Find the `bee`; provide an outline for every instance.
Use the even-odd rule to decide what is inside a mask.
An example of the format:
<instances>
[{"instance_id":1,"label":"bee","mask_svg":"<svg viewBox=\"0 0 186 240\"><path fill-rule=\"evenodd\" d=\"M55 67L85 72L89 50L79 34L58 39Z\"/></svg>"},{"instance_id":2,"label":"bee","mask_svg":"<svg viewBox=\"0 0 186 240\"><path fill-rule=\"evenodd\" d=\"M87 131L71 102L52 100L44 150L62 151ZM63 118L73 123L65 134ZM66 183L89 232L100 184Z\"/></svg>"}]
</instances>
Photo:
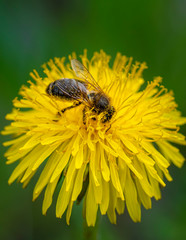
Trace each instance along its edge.
<instances>
[{"instance_id":1,"label":"bee","mask_svg":"<svg viewBox=\"0 0 186 240\"><path fill-rule=\"evenodd\" d=\"M112 117L115 112L114 106L111 106L110 100L108 96L106 95L85 66L80 63L77 59L71 59L71 65L73 70L76 76L82 80L67 78L63 78L55 81L49 84L45 92L49 95L57 97L64 100L73 101L72 105L61 110L63 114L65 111L78 106L82 103L84 105L83 114L83 122L85 125L86 116L86 112L89 108L94 114L98 115L102 113L101 122L104 123L108 122ZM94 117L91 119L96 120L96 118Z\"/></svg>"}]
</instances>

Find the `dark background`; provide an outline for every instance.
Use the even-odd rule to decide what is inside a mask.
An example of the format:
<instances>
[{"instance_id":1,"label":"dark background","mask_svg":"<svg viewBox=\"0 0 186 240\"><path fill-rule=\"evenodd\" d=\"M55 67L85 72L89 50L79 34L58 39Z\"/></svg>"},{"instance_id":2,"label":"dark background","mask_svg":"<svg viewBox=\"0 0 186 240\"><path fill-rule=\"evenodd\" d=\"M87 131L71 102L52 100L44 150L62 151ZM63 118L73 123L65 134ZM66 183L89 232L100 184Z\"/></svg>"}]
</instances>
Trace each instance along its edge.
<instances>
[{"instance_id":1,"label":"dark background","mask_svg":"<svg viewBox=\"0 0 186 240\"><path fill-rule=\"evenodd\" d=\"M118 51L139 61L146 61L149 67L144 74L145 80L150 81L156 76L162 76L164 85L169 89L173 89L180 110L186 115L185 93L186 81L186 0L180 0L101 0L43 1L0 1L0 73L1 91L0 96L1 118L1 130L8 122L4 120L4 116L12 109L12 99L17 96L19 88L30 78L29 74L34 68L39 69L42 64L51 58L67 56L73 51L80 55L84 48L88 48L88 54L91 58L94 51L104 50L114 58ZM37 175L24 191L19 183L8 186L7 181L15 165L7 166L3 156L5 149L1 146L0 177L0 238L9 240L36 239L54 240L63 239L82 239L82 207L74 206L71 221L71 226L66 226L65 217L61 220L55 218L55 203L49 210L47 216L41 216L42 195L36 202L32 202L32 193ZM121 239L134 240L132 239L165 240L186 239L186 166L178 170L174 165L169 168L174 181L167 183L166 189L162 189L162 200L153 202L151 211L142 209L142 223L133 223L126 210L124 215L118 217L117 225L111 225L106 217L101 217L99 223L99 239ZM180 147L183 154L185 155L185 147ZM182 127L182 133L186 133L186 128ZM1 137L3 142L7 137Z\"/></svg>"}]
</instances>

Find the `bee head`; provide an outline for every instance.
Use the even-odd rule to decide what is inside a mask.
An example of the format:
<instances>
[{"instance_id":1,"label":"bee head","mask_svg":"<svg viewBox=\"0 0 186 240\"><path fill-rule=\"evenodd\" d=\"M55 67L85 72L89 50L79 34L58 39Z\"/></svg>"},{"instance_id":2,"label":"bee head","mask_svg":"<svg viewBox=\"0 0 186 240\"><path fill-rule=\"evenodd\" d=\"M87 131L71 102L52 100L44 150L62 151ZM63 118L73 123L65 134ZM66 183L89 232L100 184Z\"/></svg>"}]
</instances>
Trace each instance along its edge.
<instances>
[{"instance_id":1,"label":"bee head","mask_svg":"<svg viewBox=\"0 0 186 240\"><path fill-rule=\"evenodd\" d=\"M93 107L92 111L98 115L102 113L102 115L101 122L104 123L110 120L115 112L115 111L114 107L110 105L110 101L108 97L107 96L102 94L102 93L91 92L88 96L89 96L89 98L92 102Z\"/></svg>"},{"instance_id":2,"label":"bee head","mask_svg":"<svg viewBox=\"0 0 186 240\"><path fill-rule=\"evenodd\" d=\"M90 99L93 105L93 111L97 113L98 114L99 114L107 110L110 105L110 103L108 97L104 95L99 93L91 92L89 95L89 99Z\"/></svg>"}]
</instances>

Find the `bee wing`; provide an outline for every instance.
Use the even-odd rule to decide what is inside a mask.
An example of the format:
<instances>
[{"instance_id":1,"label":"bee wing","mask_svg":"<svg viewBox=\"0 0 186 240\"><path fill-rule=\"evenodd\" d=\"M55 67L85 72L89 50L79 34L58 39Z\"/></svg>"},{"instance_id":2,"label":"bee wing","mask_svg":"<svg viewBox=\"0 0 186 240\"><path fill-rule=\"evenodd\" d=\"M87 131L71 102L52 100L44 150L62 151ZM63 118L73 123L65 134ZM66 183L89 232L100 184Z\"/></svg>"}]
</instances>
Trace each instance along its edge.
<instances>
[{"instance_id":1,"label":"bee wing","mask_svg":"<svg viewBox=\"0 0 186 240\"><path fill-rule=\"evenodd\" d=\"M73 99L78 101L84 104L85 105L90 107L90 101L87 95L86 93L85 95L85 93L81 91L80 94L77 95L73 94L73 91L72 94L66 90L66 89L63 84L62 85L59 81L57 82L56 83L57 87L68 96ZM78 82L77 84L77 89L78 87Z\"/></svg>"},{"instance_id":2,"label":"bee wing","mask_svg":"<svg viewBox=\"0 0 186 240\"><path fill-rule=\"evenodd\" d=\"M76 76L82 79L87 83L93 87L94 88L98 90L100 91L98 92L103 92L101 88L90 73L89 72L87 68L76 59L72 59L71 61L71 65L74 72L75 72Z\"/></svg>"}]
</instances>

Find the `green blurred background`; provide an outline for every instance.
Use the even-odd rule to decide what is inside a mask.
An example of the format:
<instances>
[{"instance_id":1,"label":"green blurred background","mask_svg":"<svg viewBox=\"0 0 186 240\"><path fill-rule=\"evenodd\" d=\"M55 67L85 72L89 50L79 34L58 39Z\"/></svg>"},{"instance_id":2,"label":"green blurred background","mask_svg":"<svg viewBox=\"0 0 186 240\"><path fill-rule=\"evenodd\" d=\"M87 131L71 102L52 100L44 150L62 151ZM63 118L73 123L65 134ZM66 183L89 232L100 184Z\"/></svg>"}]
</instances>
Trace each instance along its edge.
<instances>
[{"instance_id":1,"label":"green blurred background","mask_svg":"<svg viewBox=\"0 0 186 240\"><path fill-rule=\"evenodd\" d=\"M0 0L0 27L1 31L0 44L0 70L1 92L0 96L1 114L1 130L8 123L3 118L12 108L12 99L17 96L18 90L29 78L29 73L34 68L39 69L42 64L52 58L66 56L74 50L80 55L84 48L88 48L88 55L92 56L93 52L102 49L114 58L118 51L139 61L146 61L149 67L143 75L148 82L155 76L162 75L164 85L169 89L173 89L180 110L186 115L185 93L186 81L186 0L180 0L106 0L79 0L65 1L61 0L45 1L4 1ZM0 178L0 239L12 240L33 239L57 240L62 239L83 239L81 206L74 206L70 226L66 226L65 219L60 220L55 218L55 203L49 210L47 216L42 216L41 211L43 195L36 202L32 202L32 193L37 177L33 179L24 191L19 183L8 186L7 181L15 165L9 166L5 165L5 159L3 155L5 150L1 145ZM186 239L186 165L181 170L171 165L170 170L174 181L167 184L166 188L162 190L162 199L157 202L153 200L153 206L151 210L142 210L142 223L133 223L126 210L124 215L118 217L117 225L111 225L106 217L100 217L99 239L121 239L134 240L139 239L162 240ZM181 146L181 151L185 156L185 149ZM182 127L182 133L186 133L186 128ZM2 142L7 138L1 137Z\"/></svg>"}]
</instances>

